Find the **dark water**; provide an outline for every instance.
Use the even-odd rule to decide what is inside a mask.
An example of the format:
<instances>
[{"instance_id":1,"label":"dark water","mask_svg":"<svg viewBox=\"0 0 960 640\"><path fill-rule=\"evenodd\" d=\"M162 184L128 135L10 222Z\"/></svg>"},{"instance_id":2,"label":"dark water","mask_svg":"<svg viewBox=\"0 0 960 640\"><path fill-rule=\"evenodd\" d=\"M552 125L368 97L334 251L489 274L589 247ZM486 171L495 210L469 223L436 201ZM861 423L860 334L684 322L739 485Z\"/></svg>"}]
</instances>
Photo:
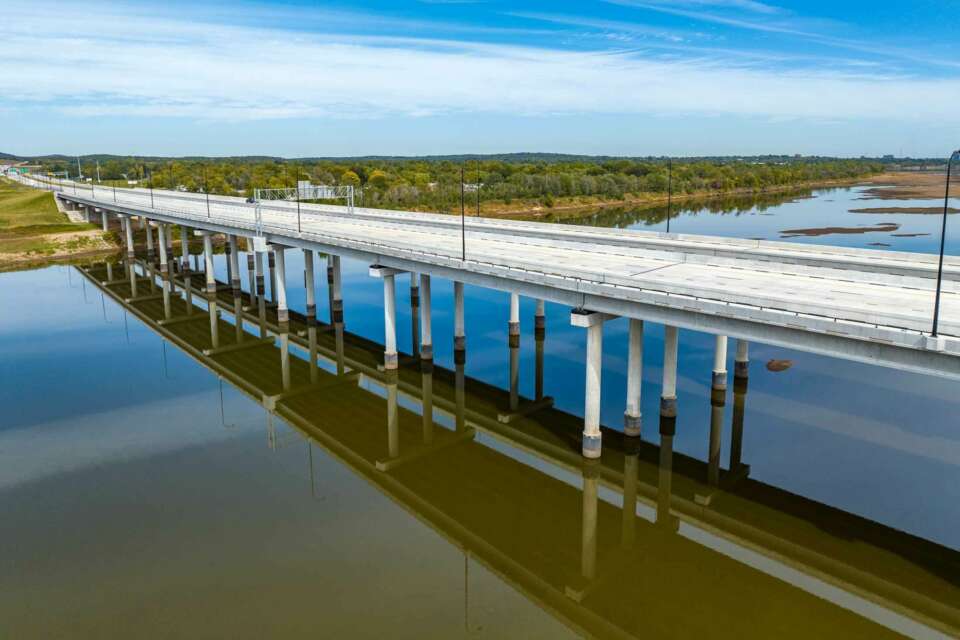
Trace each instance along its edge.
<instances>
[{"instance_id":1,"label":"dark water","mask_svg":"<svg viewBox=\"0 0 960 640\"><path fill-rule=\"evenodd\" d=\"M161 301L124 305L94 282L108 279L103 264L89 267L92 277L66 266L0 276L0 398L6 411L0 425L0 637L401 637L878 636L956 634L960 628L960 439L956 382L752 344L749 387L729 391L723 408L710 406L711 336L681 331L679 401L675 437L660 437L657 420L663 330L650 324L645 340L643 441L638 447L607 433L601 463L584 465L577 450L583 395L584 332L569 326L569 309L548 304L543 387L556 406L507 426L497 422L508 384L507 293L468 287L464 412L458 417L452 347L452 283L434 281L435 370L428 383L415 364L406 364L395 382L375 367L383 330L382 283L367 276L367 264L344 261L345 362L362 377L339 377L328 358L311 372L305 337L292 336L289 390L314 382L320 386L265 409L261 396L284 393L281 350L272 344L210 358L205 303L194 296L200 321L160 327ZM834 190L760 210L745 205L740 213L685 212L670 222L673 231L775 238L785 229L898 222L901 232L921 233L936 224L932 216L851 214L846 209L913 202L860 201L857 190ZM627 325L621 319L605 327L602 421L616 430L623 420ZM522 300L521 394L535 396L534 301ZM795 239L861 246L880 240L895 249L928 250L931 237L901 238L879 233ZM409 352L412 340L406 278L398 278L400 350ZM302 256L288 252L289 303L303 312ZM433 387L433 427L423 426L421 399ZM318 317L328 317L323 271L318 268ZM622 510L624 486L640 497L634 513ZM229 309L223 309L222 340L234 341ZM334 333L320 332L321 355L335 348ZM711 436L720 446L718 472L709 465ZM645 226L618 213L609 223ZM741 431L739 462L730 456ZM247 318L248 339L258 332Z\"/></svg>"}]
</instances>

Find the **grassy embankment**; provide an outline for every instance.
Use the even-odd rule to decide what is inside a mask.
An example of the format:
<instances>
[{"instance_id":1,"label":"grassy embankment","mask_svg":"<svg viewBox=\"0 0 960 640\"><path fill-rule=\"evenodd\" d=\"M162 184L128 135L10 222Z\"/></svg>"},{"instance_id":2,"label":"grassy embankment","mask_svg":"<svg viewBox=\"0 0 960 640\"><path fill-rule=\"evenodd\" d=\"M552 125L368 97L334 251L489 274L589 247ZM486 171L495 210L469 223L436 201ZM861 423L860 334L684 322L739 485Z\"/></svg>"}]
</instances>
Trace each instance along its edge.
<instances>
[{"instance_id":1,"label":"grassy embankment","mask_svg":"<svg viewBox=\"0 0 960 640\"><path fill-rule=\"evenodd\" d=\"M66 215L58 211L53 194L28 188L0 177L0 270L10 270L49 261L116 251L115 238L109 233L105 233L92 224L79 224L70 222Z\"/></svg>"}]
</instances>

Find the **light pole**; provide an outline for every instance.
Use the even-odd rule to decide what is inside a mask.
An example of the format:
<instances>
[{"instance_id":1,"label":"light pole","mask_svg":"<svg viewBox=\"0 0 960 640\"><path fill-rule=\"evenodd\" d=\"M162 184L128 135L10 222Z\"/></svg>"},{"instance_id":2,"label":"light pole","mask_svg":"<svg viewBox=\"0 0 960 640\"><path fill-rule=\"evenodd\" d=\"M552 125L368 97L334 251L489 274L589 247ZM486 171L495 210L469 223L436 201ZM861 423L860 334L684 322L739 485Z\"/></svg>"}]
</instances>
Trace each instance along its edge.
<instances>
[{"instance_id":1,"label":"light pole","mask_svg":"<svg viewBox=\"0 0 960 640\"><path fill-rule=\"evenodd\" d=\"M461 216L462 247L462 260L465 261L465 219L464 196L464 170L463 165L461 165L460 176L460 194Z\"/></svg>"},{"instance_id":2,"label":"light pole","mask_svg":"<svg viewBox=\"0 0 960 640\"><path fill-rule=\"evenodd\" d=\"M666 232L669 233L670 231L670 224L672 205L672 157L668 161L668 204L667 227Z\"/></svg>"},{"instance_id":3,"label":"light pole","mask_svg":"<svg viewBox=\"0 0 960 640\"><path fill-rule=\"evenodd\" d=\"M203 186L205 195L208 219L210 216L209 192L208 190L206 176L206 169L204 164L202 167Z\"/></svg>"},{"instance_id":4,"label":"light pole","mask_svg":"<svg viewBox=\"0 0 960 640\"><path fill-rule=\"evenodd\" d=\"M297 213L298 229L298 233L302 232L301 224L300 203L299 170L299 165L297 165L296 170L296 181L295 185L296 191Z\"/></svg>"},{"instance_id":5,"label":"light pole","mask_svg":"<svg viewBox=\"0 0 960 640\"><path fill-rule=\"evenodd\" d=\"M151 205L151 209L155 208L154 207L154 197L153 192L152 175L152 171L149 175L148 182L150 191Z\"/></svg>"},{"instance_id":6,"label":"light pole","mask_svg":"<svg viewBox=\"0 0 960 640\"><path fill-rule=\"evenodd\" d=\"M480 184L481 180L480 171L480 161L478 157L476 166L477 170L476 190L477 196L477 217L480 217L481 213L481 205Z\"/></svg>"},{"instance_id":7,"label":"light pole","mask_svg":"<svg viewBox=\"0 0 960 640\"><path fill-rule=\"evenodd\" d=\"M943 268L945 247L945 237L950 194L951 169L954 159L960 157L960 149L952 153L948 159L947 164L947 169L943 216L942 220L941 237L938 268L932 330L931 335L937 338Z\"/></svg>"}]
</instances>

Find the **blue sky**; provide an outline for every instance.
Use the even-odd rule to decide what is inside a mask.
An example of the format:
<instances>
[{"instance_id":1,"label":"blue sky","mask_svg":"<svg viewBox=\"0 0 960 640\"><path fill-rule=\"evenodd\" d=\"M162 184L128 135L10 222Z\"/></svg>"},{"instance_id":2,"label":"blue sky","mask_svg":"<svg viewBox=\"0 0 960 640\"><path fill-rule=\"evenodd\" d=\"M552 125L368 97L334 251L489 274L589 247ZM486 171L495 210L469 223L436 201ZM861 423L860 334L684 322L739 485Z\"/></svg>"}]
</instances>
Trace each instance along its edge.
<instances>
[{"instance_id":1,"label":"blue sky","mask_svg":"<svg viewBox=\"0 0 960 640\"><path fill-rule=\"evenodd\" d=\"M75 153L331 156L379 154L401 155L538 151L622 155L728 155L774 153L941 156L960 145L960 49L956 46L960 9L957 0L895 2L780 2L761 0L597 0L534 2L439 0L324 2L32 2L5 5L0 26L0 151L24 154Z\"/></svg>"}]
</instances>

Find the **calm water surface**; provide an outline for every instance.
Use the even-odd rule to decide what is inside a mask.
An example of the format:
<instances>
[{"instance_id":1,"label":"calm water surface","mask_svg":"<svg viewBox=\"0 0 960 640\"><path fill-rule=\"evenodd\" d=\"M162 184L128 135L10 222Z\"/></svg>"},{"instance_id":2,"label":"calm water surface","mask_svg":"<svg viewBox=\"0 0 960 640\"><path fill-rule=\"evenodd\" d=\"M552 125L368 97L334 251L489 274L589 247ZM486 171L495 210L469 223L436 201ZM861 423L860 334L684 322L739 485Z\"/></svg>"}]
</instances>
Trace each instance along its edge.
<instances>
[{"instance_id":1,"label":"calm water surface","mask_svg":"<svg viewBox=\"0 0 960 640\"><path fill-rule=\"evenodd\" d=\"M163 307L158 299L128 306L104 291L105 266L61 267L0 276L0 398L6 411L0 425L0 638L187 637L464 637L817 636L952 635L960 631L960 403L955 382L753 344L749 387L729 390L724 407L711 407L712 336L681 331L678 417L674 436L661 437L657 422L663 329L648 324L645 344L643 441L638 448L607 433L600 464L584 464L578 454L586 334L569 326L569 309L549 303L543 362L545 391L556 407L505 426L497 421L508 387L507 293L467 287L467 357L463 412L458 410L452 348L452 283L434 281L435 371L429 377L409 363L395 382L376 371L377 344L383 337L382 287L363 263L344 261L345 366L363 375L340 377L327 356L311 371L305 337L291 336L291 381L283 387L281 342L210 358L205 303L194 297L200 321L159 327ZM732 211L684 210L671 220L671 231L780 239L784 230L897 224L898 230L790 238L795 241L928 252L936 245L936 216L847 213L848 209L875 206L937 206L933 201L862 201L862 189L825 191L779 204L739 203ZM616 431L623 421L627 324L620 319L605 327L602 421ZM535 395L534 301L522 299L521 394ZM659 212L611 212L581 222L661 230L666 225ZM305 310L301 254L290 251L287 264L290 308ZM398 277L400 349L409 352L412 341L407 280ZM265 409L262 398L312 383L319 386ZM318 316L328 315L323 270L318 268ZM335 347L333 332L319 333L321 357ZM223 309L221 336L233 341L229 309ZM422 398L433 398L433 420L423 424ZM624 510L623 488L639 498L636 510ZM770 360L789 360L788 370L766 367ZM259 332L247 319L248 340Z\"/></svg>"}]
</instances>

